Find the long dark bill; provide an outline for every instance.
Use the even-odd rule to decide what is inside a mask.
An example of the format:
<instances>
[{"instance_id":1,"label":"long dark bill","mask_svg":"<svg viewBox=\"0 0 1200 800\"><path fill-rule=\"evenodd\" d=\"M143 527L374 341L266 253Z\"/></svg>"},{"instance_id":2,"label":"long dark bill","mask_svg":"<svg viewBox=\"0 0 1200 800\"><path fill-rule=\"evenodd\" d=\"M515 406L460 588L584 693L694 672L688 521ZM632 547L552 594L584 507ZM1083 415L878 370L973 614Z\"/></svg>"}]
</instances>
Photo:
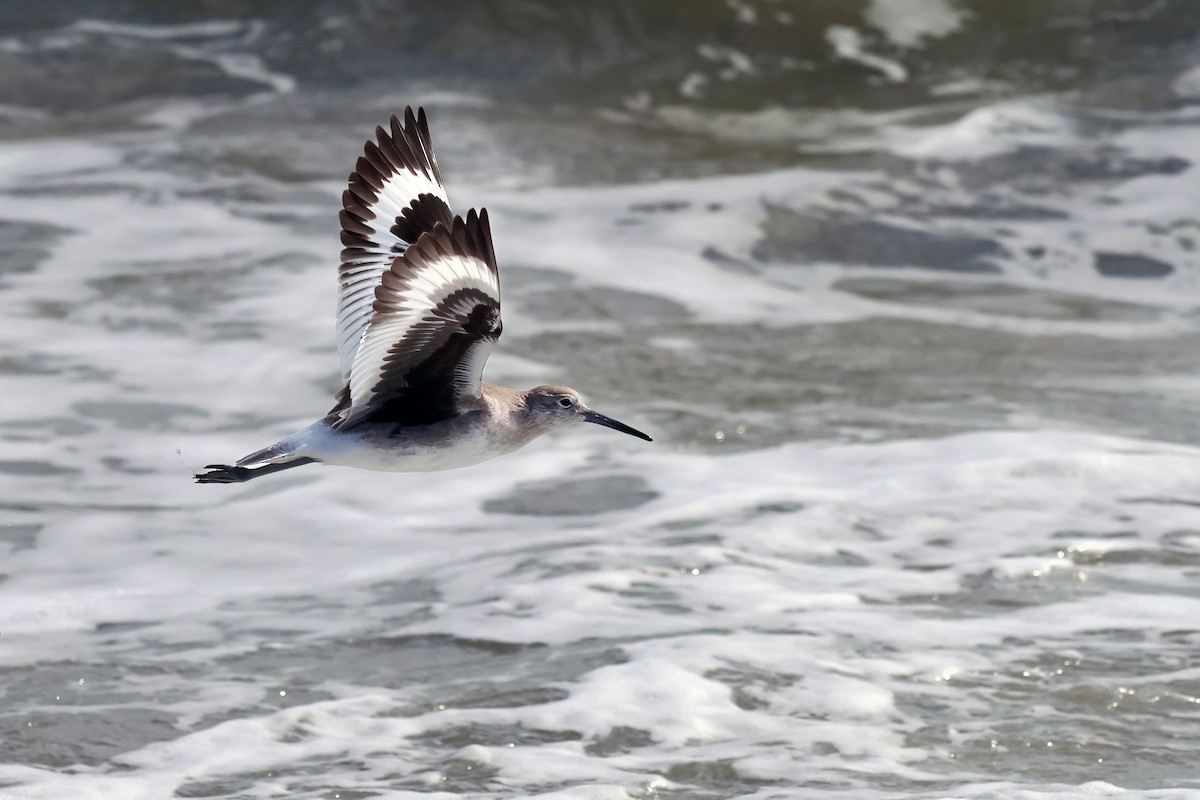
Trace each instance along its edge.
<instances>
[{"instance_id":1,"label":"long dark bill","mask_svg":"<svg viewBox=\"0 0 1200 800\"><path fill-rule=\"evenodd\" d=\"M653 441L650 436L618 421L593 411L587 409L582 416L585 421L611 428L618 431L637 437L646 441Z\"/></svg>"}]
</instances>

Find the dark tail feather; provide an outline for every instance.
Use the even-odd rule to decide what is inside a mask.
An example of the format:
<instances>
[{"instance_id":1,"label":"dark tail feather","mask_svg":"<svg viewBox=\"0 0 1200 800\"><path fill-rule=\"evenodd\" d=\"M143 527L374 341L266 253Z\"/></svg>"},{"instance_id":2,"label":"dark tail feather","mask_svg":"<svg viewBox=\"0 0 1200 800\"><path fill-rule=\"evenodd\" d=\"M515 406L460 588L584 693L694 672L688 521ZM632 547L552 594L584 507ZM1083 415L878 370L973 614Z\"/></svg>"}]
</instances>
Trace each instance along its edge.
<instances>
[{"instance_id":1,"label":"dark tail feather","mask_svg":"<svg viewBox=\"0 0 1200 800\"><path fill-rule=\"evenodd\" d=\"M302 457L286 462L266 464L262 466L253 468L227 465L209 465L204 468L210 471L203 473L196 473L194 477L196 482L202 484L214 483L224 484L245 482L257 477L303 465L318 462L316 458Z\"/></svg>"}]
</instances>

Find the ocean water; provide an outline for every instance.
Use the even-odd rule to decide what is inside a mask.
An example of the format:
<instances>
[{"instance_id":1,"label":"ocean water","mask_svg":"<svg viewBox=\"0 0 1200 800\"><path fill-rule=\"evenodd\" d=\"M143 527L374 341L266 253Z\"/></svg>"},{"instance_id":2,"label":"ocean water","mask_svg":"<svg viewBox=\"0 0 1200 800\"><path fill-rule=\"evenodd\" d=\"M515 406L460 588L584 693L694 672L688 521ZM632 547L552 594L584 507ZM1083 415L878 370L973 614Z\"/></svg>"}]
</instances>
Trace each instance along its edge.
<instances>
[{"instance_id":1,"label":"ocean water","mask_svg":"<svg viewBox=\"0 0 1200 800\"><path fill-rule=\"evenodd\" d=\"M0 773L0 798L756 798L1187 798L1200 796L1200 235L1195 164L1200 160L1200 6L1181 0L927 0L531 3L523 4L62 2L0 11ZM502 272L506 330L486 377L504 385L573 384L600 410L655 435L653 445L597 428L558 432L503 460L440 474L393 475L312 466L234 487L193 485L191 471L267 445L326 411L338 386L333 331L338 202L345 175L373 126L408 103L425 105L453 205L490 209Z\"/></svg>"}]
</instances>

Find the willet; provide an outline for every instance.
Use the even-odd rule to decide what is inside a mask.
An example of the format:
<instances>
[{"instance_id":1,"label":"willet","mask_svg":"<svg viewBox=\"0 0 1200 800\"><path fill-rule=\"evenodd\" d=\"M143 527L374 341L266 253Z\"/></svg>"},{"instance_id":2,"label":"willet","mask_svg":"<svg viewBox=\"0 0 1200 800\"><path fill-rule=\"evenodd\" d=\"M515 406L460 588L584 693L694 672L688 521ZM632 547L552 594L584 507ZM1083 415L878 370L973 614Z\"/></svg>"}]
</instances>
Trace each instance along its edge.
<instances>
[{"instance_id":1,"label":"willet","mask_svg":"<svg viewBox=\"0 0 1200 800\"><path fill-rule=\"evenodd\" d=\"M235 465L210 465L194 477L198 483L233 483L315 462L377 470L409 472L442 470L471 465L514 451L551 429L573 422L592 422L650 441L648 435L588 408L578 392L566 386L546 385L523 392L482 382L482 368L502 332L499 278L487 212L471 210L465 218L452 214L434 153L424 110L406 108L403 123L393 114L388 131L378 127L351 175L343 199L337 326L338 351L344 384L331 411L322 419L279 442L240 459Z\"/></svg>"}]
</instances>

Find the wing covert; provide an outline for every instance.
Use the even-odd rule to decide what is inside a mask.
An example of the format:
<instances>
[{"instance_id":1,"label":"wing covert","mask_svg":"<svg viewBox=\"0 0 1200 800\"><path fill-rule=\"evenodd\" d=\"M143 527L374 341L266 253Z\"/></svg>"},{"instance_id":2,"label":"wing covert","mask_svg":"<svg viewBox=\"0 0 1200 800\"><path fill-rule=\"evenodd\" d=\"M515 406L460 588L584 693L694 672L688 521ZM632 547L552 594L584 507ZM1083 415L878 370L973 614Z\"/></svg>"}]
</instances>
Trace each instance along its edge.
<instances>
[{"instance_id":1,"label":"wing covert","mask_svg":"<svg viewBox=\"0 0 1200 800\"><path fill-rule=\"evenodd\" d=\"M501 332L499 279L486 209L477 214L473 209L465 219L456 216L450 226L438 222L400 255L382 275L372 303L372 313L352 362L346 402L339 407L335 428L365 420L425 424L454 415L461 400L481 397L482 369Z\"/></svg>"}]
</instances>

